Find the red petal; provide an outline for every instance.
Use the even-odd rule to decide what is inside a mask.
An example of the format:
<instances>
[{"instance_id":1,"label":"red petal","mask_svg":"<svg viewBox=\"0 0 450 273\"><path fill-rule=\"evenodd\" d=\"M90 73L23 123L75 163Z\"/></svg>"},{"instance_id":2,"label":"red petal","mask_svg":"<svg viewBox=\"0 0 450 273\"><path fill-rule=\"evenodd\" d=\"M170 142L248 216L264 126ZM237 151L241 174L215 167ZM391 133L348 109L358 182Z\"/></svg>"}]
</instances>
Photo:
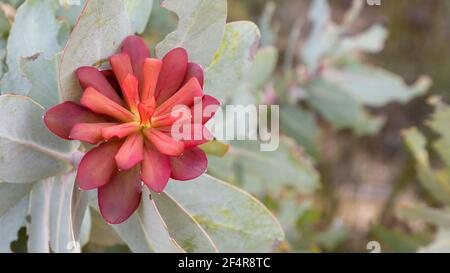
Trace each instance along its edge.
<instances>
[{"instance_id":1,"label":"red petal","mask_svg":"<svg viewBox=\"0 0 450 273\"><path fill-rule=\"evenodd\" d=\"M218 100L213 97L208 95L204 95L202 99L202 104L201 109L198 104L193 105L191 108L192 115L193 119L192 118L193 123L199 123L200 119L201 120L201 124L205 124L214 116L221 104Z\"/></svg>"},{"instance_id":2,"label":"red petal","mask_svg":"<svg viewBox=\"0 0 450 273\"><path fill-rule=\"evenodd\" d=\"M151 126L154 128L171 126L172 125L176 122L182 122L185 120L191 120L191 114L190 112L186 110L187 111L181 111L177 113L169 113L165 115L154 117L151 120Z\"/></svg>"},{"instance_id":3,"label":"red petal","mask_svg":"<svg viewBox=\"0 0 450 273\"><path fill-rule=\"evenodd\" d=\"M74 125L78 123L98 123L107 122L108 118L94 113L88 109L75 103L68 101L55 106L50 109L45 113L44 118L44 122L49 130L58 136L64 139L69 139L70 133Z\"/></svg>"},{"instance_id":4,"label":"red petal","mask_svg":"<svg viewBox=\"0 0 450 273\"><path fill-rule=\"evenodd\" d=\"M119 170L128 170L132 168L137 164L143 160L144 137L139 132L128 136L124 143L115 157L116 163Z\"/></svg>"},{"instance_id":5,"label":"red petal","mask_svg":"<svg viewBox=\"0 0 450 273\"><path fill-rule=\"evenodd\" d=\"M170 136L169 135L159 131L160 130L152 129L151 128L146 130L145 129L144 133L148 140L150 140L158 150L160 152L163 154L171 156L178 156L182 154L184 150L184 145L182 142L175 139Z\"/></svg>"},{"instance_id":6,"label":"red petal","mask_svg":"<svg viewBox=\"0 0 450 273\"><path fill-rule=\"evenodd\" d=\"M183 85L188 82L191 78L197 78L198 81L202 88L203 88L204 84L204 71L202 67L198 64L194 63L189 63L188 66L185 78L183 82Z\"/></svg>"},{"instance_id":7,"label":"red petal","mask_svg":"<svg viewBox=\"0 0 450 273\"><path fill-rule=\"evenodd\" d=\"M118 82L114 72L112 69L106 69L108 70L103 70L101 71L104 76L105 76L109 83L114 89L118 95L119 97L123 95L122 94L121 88Z\"/></svg>"},{"instance_id":8,"label":"red petal","mask_svg":"<svg viewBox=\"0 0 450 273\"><path fill-rule=\"evenodd\" d=\"M119 53L110 57L110 63L118 81L120 85L125 79L128 74L132 74L133 76L133 70L130 58L128 54L123 53Z\"/></svg>"},{"instance_id":9,"label":"red petal","mask_svg":"<svg viewBox=\"0 0 450 273\"><path fill-rule=\"evenodd\" d=\"M144 103L145 102L150 99L153 98L160 73L163 64L161 60L148 58L147 60L146 58L143 68L143 76L144 78L142 83L141 94L141 99Z\"/></svg>"},{"instance_id":10,"label":"red petal","mask_svg":"<svg viewBox=\"0 0 450 273\"><path fill-rule=\"evenodd\" d=\"M198 146L199 145L204 144L212 140L213 140L213 135L205 126L197 124L193 125L193 129L190 131L191 135L189 139L184 139L181 141L185 144L185 149L187 149Z\"/></svg>"},{"instance_id":11,"label":"red petal","mask_svg":"<svg viewBox=\"0 0 450 273\"><path fill-rule=\"evenodd\" d=\"M105 128L102 129L102 134L103 138L107 140L111 139L115 137L119 138L123 138L137 131L139 128L138 124L134 122L129 122L131 123L126 123L118 125Z\"/></svg>"},{"instance_id":12,"label":"red petal","mask_svg":"<svg viewBox=\"0 0 450 273\"><path fill-rule=\"evenodd\" d=\"M106 221L111 224L120 224L129 218L139 206L141 198L142 187L140 179L139 166L127 171L120 171L116 170L108 183L104 186L98 189L98 201L101 214Z\"/></svg>"},{"instance_id":13,"label":"red petal","mask_svg":"<svg viewBox=\"0 0 450 273\"><path fill-rule=\"evenodd\" d=\"M207 157L204 151L199 148L194 148L187 150L179 157L170 157L171 167L171 178L182 181L191 180L196 178L205 173L207 169L208 163Z\"/></svg>"},{"instance_id":14,"label":"red petal","mask_svg":"<svg viewBox=\"0 0 450 273\"><path fill-rule=\"evenodd\" d=\"M93 112L110 116L124 122L132 121L135 117L132 113L120 105L111 100L93 88L89 86L84 92L82 97L80 101L82 105L88 108Z\"/></svg>"},{"instance_id":15,"label":"red petal","mask_svg":"<svg viewBox=\"0 0 450 273\"><path fill-rule=\"evenodd\" d=\"M141 179L149 188L158 193L162 192L166 186L170 177L170 173L171 173L169 157L164 155L155 150L149 143L145 143L144 156L142 166Z\"/></svg>"},{"instance_id":16,"label":"red petal","mask_svg":"<svg viewBox=\"0 0 450 273\"><path fill-rule=\"evenodd\" d=\"M76 74L79 80L81 86L83 90L89 88L87 87L92 87L113 101L123 106L123 101L119 96L116 91L111 85L107 79L104 74L94 67L82 67L77 69Z\"/></svg>"},{"instance_id":17,"label":"red petal","mask_svg":"<svg viewBox=\"0 0 450 273\"><path fill-rule=\"evenodd\" d=\"M194 98L199 98L203 97L203 91L196 78L192 78L189 82L184 85L181 89L156 109L155 114L157 116L164 115L170 113L176 106L185 105L189 107L193 105L194 101Z\"/></svg>"},{"instance_id":18,"label":"red petal","mask_svg":"<svg viewBox=\"0 0 450 273\"><path fill-rule=\"evenodd\" d=\"M116 164L114 158L120 148L121 142L116 141L112 142L104 143L88 152L82 159L80 162L77 173L76 181L79 187L84 190L89 190L97 188L102 186L106 184L110 180L111 176L116 168Z\"/></svg>"},{"instance_id":19,"label":"red petal","mask_svg":"<svg viewBox=\"0 0 450 273\"><path fill-rule=\"evenodd\" d=\"M178 91L184 81L188 65L188 56L186 50L182 48L175 48L166 54L162 61L163 61L163 65L161 71L158 81L155 96L157 100L157 105L160 105Z\"/></svg>"},{"instance_id":20,"label":"red petal","mask_svg":"<svg viewBox=\"0 0 450 273\"><path fill-rule=\"evenodd\" d=\"M131 110L132 111L136 113L138 104L139 104L139 96L138 85L138 81L136 77L130 74L129 73L122 83L122 89L124 97L128 105Z\"/></svg>"},{"instance_id":21,"label":"red petal","mask_svg":"<svg viewBox=\"0 0 450 273\"><path fill-rule=\"evenodd\" d=\"M96 144L103 140L102 131L103 128L108 127L115 125L115 123L77 123L72 129L70 133L70 139L80 140L81 141L86 142L90 144Z\"/></svg>"},{"instance_id":22,"label":"red petal","mask_svg":"<svg viewBox=\"0 0 450 273\"><path fill-rule=\"evenodd\" d=\"M143 74L142 69L146 58L150 58L150 51L145 42L142 38L138 36L133 35L126 38L123 42L121 52L127 54L130 58L133 71L137 78L140 84L143 82Z\"/></svg>"}]
</instances>

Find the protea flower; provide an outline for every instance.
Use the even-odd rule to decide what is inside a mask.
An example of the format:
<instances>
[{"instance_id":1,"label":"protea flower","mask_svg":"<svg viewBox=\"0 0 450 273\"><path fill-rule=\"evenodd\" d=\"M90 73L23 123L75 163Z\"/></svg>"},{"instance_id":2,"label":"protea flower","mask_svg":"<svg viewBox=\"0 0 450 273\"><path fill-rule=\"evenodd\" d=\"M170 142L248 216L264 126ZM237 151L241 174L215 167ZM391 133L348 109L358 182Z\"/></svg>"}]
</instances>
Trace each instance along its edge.
<instances>
[{"instance_id":1,"label":"protea flower","mask_svg":"<svg viewBox=\"0 0 450 273\"><path fill-rule=\"evenodd\" d=\"M94 67L81 67L75 72L84 91L79 102L67 101L47 110L43 120L50 131L62 138L87 143L86 147L92 147L80 161L77 172L76 182L81 189L86 190L98 189L98 201L101 214L106 221L113 224L121 223L130 217L140 204L141 194L143 184L159 194L164 190L170 178L181 181L195 179L207 170L207 158L204 152L197 146L210 140L210 135L203 125L210 119L219 106L219 102L212 97L203 94L203 70L198 64L188 63L187 52L182 48L173 49L161 60L150 58L150 52L144 41L140 37L130 36L123 42L120 53L110 57L111 70L100 70ZM179 139L173 136L173 127L181 123L200 127L201 137ZM204 109L208 108L209 116L194 116L194 109L200 105ZM181 115L175 113L175 108L182 106L190 110ZM188 136L194 135L189 132Z\"/></svg>"}]
</instances>

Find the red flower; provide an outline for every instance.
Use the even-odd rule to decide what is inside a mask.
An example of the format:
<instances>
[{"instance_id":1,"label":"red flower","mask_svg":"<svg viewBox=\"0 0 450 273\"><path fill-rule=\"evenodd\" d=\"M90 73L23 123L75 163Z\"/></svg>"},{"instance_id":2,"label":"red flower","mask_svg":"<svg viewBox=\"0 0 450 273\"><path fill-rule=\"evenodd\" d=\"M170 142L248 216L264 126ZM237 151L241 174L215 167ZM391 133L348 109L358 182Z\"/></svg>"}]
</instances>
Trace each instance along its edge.
<instances>
[{"instance_id":1,"label":"red flower","mask_svg":"<svg viewBox=\"0 0 450 273\"><path fill-rule=\"evenodd\" d=\"M81 67L75 72L84 91L80 103L67 101L48 110L44 117L45 124L53 133L64 139L77 140L96 146L84 155L78 167L76 182L81 189L86 190L98 189L98 201L102 216L108 223L117 224L123 222L136 210L140 203L142 187L141 181L152 190L158 193L162 192L171 178L178 180L191 180L203 174L207 168L207 158L204 152L197 146L208 141L209 134L204 125L212 116L219 106L219 102L211 96L203 95L203 70L198 64L188 63L187 52L182 48L177 48L171 51L161 60L150 58L150 52L144 41L136 36L129 36L122 45L121 52L109 58L112 70L99 71L96 67ZM177 138L171 133L174 126L180 122L199 127L203 133L200 139ZM199 118L194 118L195 98L199 98L198 102L205 108L209 106L213 108L212 115ZM189 114L175 115L175 107L186 106Z\"/></svg>"}]
</instances>

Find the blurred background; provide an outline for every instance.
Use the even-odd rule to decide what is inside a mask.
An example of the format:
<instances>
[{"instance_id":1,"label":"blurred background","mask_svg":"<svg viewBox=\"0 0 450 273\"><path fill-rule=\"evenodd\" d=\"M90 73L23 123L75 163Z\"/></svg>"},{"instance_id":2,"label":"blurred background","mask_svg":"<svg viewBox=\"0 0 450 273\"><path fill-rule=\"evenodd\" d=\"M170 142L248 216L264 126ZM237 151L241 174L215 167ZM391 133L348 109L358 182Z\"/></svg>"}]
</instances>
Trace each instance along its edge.
<instances>
[{"instance_id":1,"label":"blurred background","mask_svg":"<svg viewBox=\"0 0 450 273\"><path fill-rule=\"evenodd\" d=\"M335 251L365 251L368 240L380 241L384 251L415 251L418 246L427 244L433 237L421 225L413 226L400 221L392 211L395 207L422 202L423 194L416 177L414 162L404 145L401 133L402 129L417 126L433 138L433 133L423 126L423 121L434 111L427 102L427 96L422 96L405 105L393 103L381 108L371 109L374 113L386 115L387 123L378 134L372 136L358 137L345 130L338 131L325 127L318 166L323 186L321 194L326 197L320 203L319 210L312 210L297 222L297 227L302 230L300 249L324 251L328 250ZM390 31L385 48L381 53L365 56L369 62L401 75L408 83L412 83L421 75L429 75L433 80L433 85L429 94L442 96L446 102L450 97L450 27L450 2L445 0L422 1L418 0L383 0L381 6L365 6L350 32L359 33L377 22L383 25ZM286 48L292 26L300 19L306 20L310 0L282 0L274 1L252 0L230 0L229 20L251 20L258 23L268 1L276 4L272 22L277 27L279 36L275 43L281 55ZM339 23L351 5L351 0L330 1L333 20ZM329 226L337 220L346 232L334 231ZM317 236L317 230L327 231Z\"/></svg>"}]
</instances>

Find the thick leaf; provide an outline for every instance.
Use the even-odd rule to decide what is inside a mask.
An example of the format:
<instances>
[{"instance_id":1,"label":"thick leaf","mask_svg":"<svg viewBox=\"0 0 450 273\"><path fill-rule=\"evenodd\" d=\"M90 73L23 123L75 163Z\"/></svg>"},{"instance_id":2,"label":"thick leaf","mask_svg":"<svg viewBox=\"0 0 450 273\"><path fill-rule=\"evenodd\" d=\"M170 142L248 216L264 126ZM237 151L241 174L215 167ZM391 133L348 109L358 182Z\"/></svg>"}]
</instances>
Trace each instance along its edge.
<instances>
[{"instance_id":1,"label":"thick leaf","mask_svg":"<svg viewBox=\"0 0 450 273\"><path fill-rule=\"evenodd\" d=\"M321 59L325 53L329 50L336 38L335 33L328 25L331 17L331 10L327 0L313 0L308 14L308 18L312 25L311 33L304 45L301 52L302 60L311 71L315 71L319 65Z\"/></svg>"},{"instance_id":2,"label":"thick leaf","mask_svg":"<svg viewBox=\"0 0 450 273\"><path fill-rule=\"evenodd\" d=\"M250 67L246 77L245 76L245 81L250 84L252 88L257 89L262 88L270 78L275 70L278 58L278 52L276 48L272 46L268 46L258 50L254 58L254 60Z\"/></svg>"},{"instance_id":3,"label":"thick leaf","mask_svg":"<svg viewBox=\"0 0 450 273\"><path fill-rule=\"evenodd\" d=\"M119 235L127 244L132 251L136 253L157 252L185 252L175 241L170 235L169 231L156 206L155 202L150 199L150 193L146 188L143 193L141 204L137 212L136 212L125 222L121 224L112 226Z\"/></svg>"},{"instance_id":4,"label":"thick leaf","mask_svg":"<svg viewBox=\"0 0 450 273\"><path fill-rule=\"evenodd\" d=\"M379 107L392 102L398 102L405 103L416 97L424 94L429 88L431 84L431 80L427 77L423 77L413 86L408 86L401 77L385 70L368 66L359 65L350 66L341 70L330 69L326 69L323 76L328 82L349 93L358 101L368 106Z\"/></svg>"},{"instance_id":5,"label":"thick leaf","mask_svg":"<svg viewBox=\"0 0 450 273\"><path fill-rule=\"evenodd\" d=\"M87 196L82 194L77 188L74 182L75 173L70 173L60 177L50 178L37 183L31 194L30 201L30 221L28 227L29 238L28 243L28 251L41 253L44 252L79 252L81 247L80 236L80 232L87 207Z\"/></svg>"},{"instance_id":6,"label":"thick leaf","mask_svg":"<svg viewBox=\"0 0 450 273\"><path fill-rule=\"evenodd\" d=\"M234 141L230 143L230 150L226 156L222 158L209 158L209 163L208 172L214 176L218 177L226 181L234 182L242 185L246 190L259 196L270 194L276 195L287 186L295 187L300 193L311 193L320 187L318 174L299 148L289 139L282 136L278 150L271 152L266 152L260 151L260 143L256 141Z\"/></svg>"},{"instance_id":7,"label":"thick leaf","mask_svg":"<svg viewBox=\"0 0 450 273\"><path fill-rule=\"evenodd\" d=\"M63 17L69 26L69 27L73 27L76 23L78 18L81 13L83 8L87 1L88 0L78 0L79 4L69 4L70 1L62 0L64 1L58 1L59 5L58 9L56 10L56 14L59 18Z\"/></svg>"},{"instance_id":8,"label":"thick leaf","mask_svg":"<svg viewBox=\"0 0 450 273\"><path fill-rule=\"evenodd\" d=\"M123 40L129 35L133 33L130 24L123 0L89 0L86 4L83 12L80 17L78 22L70 36L69 40L63 54L59 69L59 86L64 100L78 100L81 95L81 88L75 76L75 71L78 67L94 65L107 58L117 52Z\"/></svg>"},{"instance_id":9,"label":"thick leaf","mask_svg":"<svg viewBox=\"0 0 450 273\"><path fill-rule=\"evenodd\" d=\"M199 146L207 155L218 156L216 157L221 157L225 156L229 149L229 145L221 142L219 141L214 141L216 140L203 144Z\"/></svg>"},{"instance_id":10,"label":"thick leaf","mask_svg":"<svg viewBox=\"0 0 450 273\"><path fill-rule=\"evenodd\" d=\"M128 16L130 20L133 32L140 34L144 32L148 22L152 10L153 4L153 0L125 0L125 6L128 13Z\"/></svg>"},{"instance_id":11,"label":"thick leaf","mask_svg":"<svg viewBox=\"0 0 450 273\"><path fill-rule=\"evenodd\" d=\"M21 71L30 84L30 89L27 95L35 101L47 109L63 101L57 86L56 76L57 62L57 58L47 59L41 54L39 53L31 57L22 58L20 64Z\"/></svg>"},{"instance_id":12,"label":"thick leaf","mask_svg":"<svg viewBox=\"0 0 450 273\"><path fill-rule=\"evenodd\" d=\"M67 141L58 138L51 133L44 125L42 121L44 109L30 99L26 97L11 95L4 95L0 97L0 178L5 181L17 183L24 182L30 182L40 180L66 172L72 169L70 162L70 154L73 150L73 146Z\"/></svg>"},{"instance_id":13,"label":"thick leaf","mask_svg":"<svg viewBox=\"0 0 450 273\"><path fill-rule=\"evenodd\" d=\"M441 136L441 137L432 144L434 149L445 163L450 170L450 167L450 114L450 107L442 102L438 99L432 98L432 103L436 105L436 109L431 119L427 123L430 128Z\"/></svg>"},{"instance_id":14,"label":"thick leaf","mask_svg":"<svg viewBox=\"0 0 450 273\"><path fill-rule=\"evenodd\" d=\"M174 182L169 183L166 192L174 198L203 227L212 239L220 252L267 252L271 251L283 240L284 236L283 232L279 224L270 212L258 201L247 193L233 186L213 178L207 175L204 175L194 180L187 182Z\"/></svg>"},{"instance_id":15,"label":"thick leaf","mask_svg":"<svg viewBox=\"0 0 450 273\"><path fill-rule=\"evenodd\" d=\"M292 138L300 145L305 148L305 151L316 159L319 155L318 147L319 131L314 114L305 110L304 108L300 106L296 107L296 106L285 105L280 108L280 124L281 130Z\"/></svg>"},{"instance_id":16,"label":"thick leaf","mask_svg":"<svg viewBox=\"0 0 450 273\"><path fill-rule=\"evenodd\" d=\"M7 60L8 72L1 82L1 93L12 93L22 95L28 95L30 84L22 75L20 68L20 58L31 56L39 52L42 52L43 57L51 59L61 48L58 42L58 36L60 25L57 21L54 14L54 4L52 0L27 0L18 10L15 18L15 22L12 27L7 46Z\"/></svg>"},{"instance_id":17,"label":"thick leaf","mask_svg":"<svg viewBox=\"0 0 450 273\"><path fill-rule=\"evenodd\" d=\"M223 38L227 14L227 0L192 0L188 1L182 0L165 0L161 6L176 13L179 19L178 26L175 31L167 35L165 39L157 45L156 50L157 57L161 58L173 48L182 47L188 51L190 62L198 63L204 67L208 67L213 59L221 43Z\"/></svg>"},{"instance_id":18,"label":"thick leaf","mask_svg":"<svg viewBox=\"0 0 450 273\"><path fill-rule=\"evenodd\" d=\"M416 170L423 187L438 201L444 204L450 204L450 174L447 172L434 172L431 168L429 160L429 156L426 147L427 142L425 138L415 127L402 132L405 142L412 154L416 162Z\"/></svg>"},{"instance_id":19,"label":"thick leaf","mask_svg":"<svg viewBox=\"0 0 450 273\"><path fill-rule=\"evenodd\" d=\"M170 233L175 240L186 252L193 253L199 252L202 253L216 252L218 251L211 239L205 231L199 224L186 210L169 195L165 193L159 194L152 194L158 209Z\"/></svg>"},{"instance_id":20,"label":"thick leaf","mask_svg":"<svg viewBox=\"0 0 450 273\"><path fill-rule=\"evenodd\" d=\"M308 84L305 88L308 92L307 100L321 115L338 129L350 128L354 130L354 132L360 135L373 134L379 131L385 120L373 116L366 111L361 103L353 96L339 86L319 78Z\"/></svg>"},{"instance_id":21,"label":"thick leaf","mask_svg":"<svg viewBox=\"0 0 450 273\"><path fill-rule=\"evenodd\" d=\"M236 89L237 85L243 81L245 74L248 70L251 64L260 39L260 32L258 28L254 23L245 21L228 23L225 28L224 38L215 56L213 61L206 71L205 93L213 96L221 100L229 99Z\"/></svg>"},{"instance_id":22,"label":"thick leaf","mask_svg":"<svg viewBox=\"0 0 450 273\"><path fill-rule=\"evenodd\" d=\"M28 212L29 200L28 194L20 200L3 214L0 217L0 253L7 253L11 252L10 246L11 242L17 240L18 232L19 229L26 224L26 217Z\"/></svg>"},{"instance_id":23,"label":"thick leaf","mask_svg":"<svg viewBox=\"0 0 450 273\"><path fill-rule=\"evenodd\" d=\"M337 48L331 53L336 57L344 57L348 54L351 54L355 52L374 53L378 53L382 51L384 47L385 42L388 36L388 32L383 26L379 25L374 25L364 32L355 36L345 38L341 40Z\"/></svg>"},{"instance_id":24,"label":"thick leaf","mask_svg":"<svg viewBox=\"0 0 450 273\"><path fill-rule=\"evenodd\" d=\"M423 253L449 253L450 251L450 229L448 228L439 228L436 237L432 243L425 247L419 248L418 252Z\"/></svg>"}]
</instances>

